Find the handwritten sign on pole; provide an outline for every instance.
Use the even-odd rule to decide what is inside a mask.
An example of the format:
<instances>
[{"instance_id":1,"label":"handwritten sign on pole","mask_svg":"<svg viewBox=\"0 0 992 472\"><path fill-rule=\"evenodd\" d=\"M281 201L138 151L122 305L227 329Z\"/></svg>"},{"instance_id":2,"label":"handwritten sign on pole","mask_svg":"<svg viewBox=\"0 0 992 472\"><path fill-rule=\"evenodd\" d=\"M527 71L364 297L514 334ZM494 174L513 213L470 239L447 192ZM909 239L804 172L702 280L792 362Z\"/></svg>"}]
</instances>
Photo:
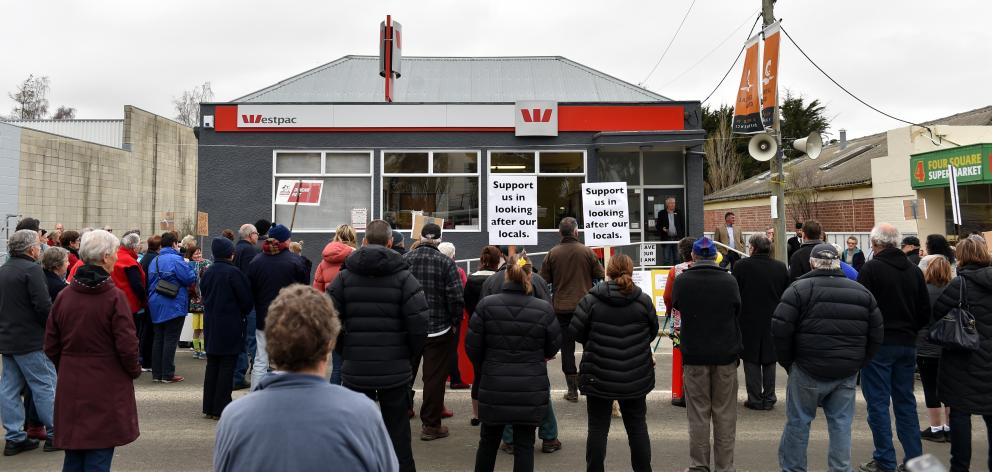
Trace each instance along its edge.
<instances>
[{"instance_id":1,"label":"handwritten sign on pole","mask_svg":"<svg viewBox=\"0 0 992 472\"><path fill-rule=\"evenodd\" d=\"M585 244L592 246L613 246L630 244L629 213L628 209L627 186L626 182L608 182L604 183L582 183L582 195L584 216Z\"/></svg>"},{"instance_id":2,"label":"handwritten sign on pole","mask_svg":"<svg viewBox=\"0 0 992 472\"><path fill-rule=\"evenodd\" d=\"M538 241L537 214L537 176L516 176L490 175L487 196L489 244L496 245L536 245Z\"/></svg>"}]
</instances>

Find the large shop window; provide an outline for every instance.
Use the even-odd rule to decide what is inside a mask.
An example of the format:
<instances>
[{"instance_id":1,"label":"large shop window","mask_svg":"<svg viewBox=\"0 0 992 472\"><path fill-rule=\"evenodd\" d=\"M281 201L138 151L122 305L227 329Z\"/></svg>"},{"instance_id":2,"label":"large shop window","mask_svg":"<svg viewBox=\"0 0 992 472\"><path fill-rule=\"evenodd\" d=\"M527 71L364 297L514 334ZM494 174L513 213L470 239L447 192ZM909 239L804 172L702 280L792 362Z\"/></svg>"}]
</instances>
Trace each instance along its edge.
<instances>
[{"instance_id":1,"label":"large shop window","mask_svg":"<svg viewBox=\"0 0 992 472\"><path fill-rule=\"evenodd\" d=\"M479 151L438 151L424 152L384 151L382 155L382 213L385 220L395 222L397 229L412 229L413 212L421 211L426 215L443 218L446 230L480 230Z\"/></svg>"},{"instance_id":2,"label":"large shop window","mask_svg":"<svg viewBox=\"0 0 992 472\"><path fill-rule=\"evenodd\" d=\"M315 151L301 152L279 151L274 154L274 167L273 190L280 180L320 180L324 181L320 203L316 206L299 205L296 209L294 231L309 232L333 232L336 227L351 221L351 208L370 208L372 200L372 153L368 151L329 152ZM273 204L273 220L289 226L293 218L294 205L277 205Z\"/></svg>"},{"instance_id":3,"label":"large shop window","mask_svg":"<svg viewBox=\"0 0 992 472\"><path fill-rule=\"evenodd\" d=\"M538 184L537 194L538 216L538 229L557 229L561 219L567 216L571 216L577 219L581 228L582 218L581 184L585 182L586 174L585 170L586 155L584 151L494 151L489 154L490 173L526 175L536 175Z\"/></svg>"}]
</instances>

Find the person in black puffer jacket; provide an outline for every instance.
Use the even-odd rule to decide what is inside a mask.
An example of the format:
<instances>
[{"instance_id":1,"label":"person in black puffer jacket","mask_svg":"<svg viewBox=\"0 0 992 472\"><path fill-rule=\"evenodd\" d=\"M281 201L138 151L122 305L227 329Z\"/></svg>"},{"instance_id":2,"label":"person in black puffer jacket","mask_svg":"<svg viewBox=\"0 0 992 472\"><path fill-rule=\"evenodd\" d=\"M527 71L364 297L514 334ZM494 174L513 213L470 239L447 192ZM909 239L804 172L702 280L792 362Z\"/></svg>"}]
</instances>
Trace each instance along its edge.
<instances>
[{"instance_id":1,"label":"person in black puffer jacket","mask_svg":"<svg viewBox=\"0 0 992 472\"><path fill-rule=\"evenodd\" d=\"M407 413L409 407L408 388L413 376L410 360L420 353L426 340L428 309L421 285L411 273L408 264L400 254L391 249L392 233L388 223L382 220L375 220L368 224L363 246L346 257L342 270L327 289L342 322L342 329L336 348L343 358L342 385L379 401L383 420L391 438L402 471L413 471L415 467L410 440L410 423Z\"/></svg>"},{"instance_id":2,"label":"person in black puffer jacket","mask_svg":"<svg viewBox=\"0 0 992 472\"><path fill-rule=\"evenodd\" d=\"M550 398L546 361L557 353L561 343L561 334L552 305L531 295L529 260L520 256L512 256L508 261L503 292L483 299L478 305L470 323L465 347L475 367L479 389L479 410L482 426L475 467L475 471L493 471L504 425L513 425L514 471L533 470L533 446L536 427L545 416Z\"/></svg>"},{"instance_id":3,"label":"person in black puffer jacket","mask_svg":"<svg viewBox=\"0 0 992 472\"><path fill-rule=\"evenodd\" d=\"M787 419L779 449L779 459L782 470L805 470L807 463L806 452L810 427L818 407L822 407L830 429L828 464L849 464L851 449L851 424L854 413L857 372L877 353L883 338L882 315L872 294L859 284L846 278L841 269L839 252L830 244L821 244L811 249L809 262L813 270L804 275L785 291L773 315L772 326L779 361L789 373L787 393Z\"/></svg>"},{"instance_id":4,"label":"person in black puffer jacket","mask_svg":"<svg viewBox=\"0 0 992 472\"><path fill-rule=\"evenodd\" d=\"M603 471L611 419L612 401L617 399L628 436L632 471L651 471L651 451L646 419L646 396L655 386L655 375L651 341L658 335L659 321L650 297L634 284L632 279L633 265L631 258L620 253L611 259L607 269L610 281L599 283L579 302L570 325L573 338L584 347L579 369L579 389L587 398L588 428L586 446L587 471Z\"/></svg>"},{"instance_id":5,"label":"person in black puffer jacket","mask_svg":"<svg viewBox=\"0 0 992 472\"><path fill-rule=\"evenodd\" d=\"M988 431L992 431L992 404L990 394L992 390L992 270L989 266L992 262L985 242L969 238L958 242L955 253L958 258L958 276L952 280L934 306L933 320L939 320L959 304L961 284L965 285L966 299L970 313L974 316L981 344L977 351L942 350L939 368L938 393L940 401L950 407L951 472L969 470L971 455L971 415L982 415ZM986 470L992 470L992 447L990 449ZM992 442L992 433L987 433Z\"/></svg>"}]
</instances>

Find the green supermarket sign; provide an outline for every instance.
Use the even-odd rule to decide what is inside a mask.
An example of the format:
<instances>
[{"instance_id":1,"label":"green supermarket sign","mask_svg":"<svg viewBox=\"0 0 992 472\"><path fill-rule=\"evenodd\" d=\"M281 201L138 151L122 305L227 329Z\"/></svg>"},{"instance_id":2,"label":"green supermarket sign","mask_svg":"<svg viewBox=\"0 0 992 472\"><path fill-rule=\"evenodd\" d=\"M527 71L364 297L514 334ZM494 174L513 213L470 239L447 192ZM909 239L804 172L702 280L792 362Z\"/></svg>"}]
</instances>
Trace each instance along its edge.
<instances>
[{"instance_id":1,"label":"green supermarket sign","mask_svg":"<svg viewBox=\"0 0 992 472\"><path fill-rule=\"evenodd\" d=\"M910 179L913 189L939 187L945 187L949 186L948 166L954 166L958 172L958 184L992 183L992 144L974 144L949 149L945 149L912 155L910 161Z\"/></svg>"}]
</instances>

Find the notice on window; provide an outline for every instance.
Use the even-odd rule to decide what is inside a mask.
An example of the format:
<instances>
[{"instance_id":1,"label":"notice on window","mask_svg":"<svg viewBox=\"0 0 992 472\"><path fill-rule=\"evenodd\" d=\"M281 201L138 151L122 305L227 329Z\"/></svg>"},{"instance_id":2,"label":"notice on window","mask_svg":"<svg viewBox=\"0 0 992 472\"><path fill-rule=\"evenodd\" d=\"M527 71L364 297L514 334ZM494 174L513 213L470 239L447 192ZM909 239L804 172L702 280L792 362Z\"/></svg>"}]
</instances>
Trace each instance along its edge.
<instances>
[{"instance_id":1,"label":"notice on window","mask_svg":"<svg viewBox=\"0 0 992 472\"><path fill-rule=\"evenodd\" d=\"M490 175L487 196L489 244L494 245L536 245L538 241L537 210L537 176L510 176Z\"/></svg>"},{"instance_id":2,"label":"notice on window","mask_svg":"<svg viewBox=\"0 0 992 472\"><path fill-rule=\"evenodd\" d=\"M606 183L582 183L582 195L584 215L585 244L592 246L613 246L630 244L630 234L627 189L627 184L623 182L610 182Z\"/></svg>"},{"instance_id":3,"label":"notice on window","mask_svg":"<svg viewBox=\"0 0 992 472\"><path fill-rule=\"evenodd\" d=\"M291 180L279 180L276 189L275 204L293 205L298 204L302 206L319 206L324 182L321 180Z\"/></svg>"},{"instance_id":4,"label":"notice on window","mask_svg":"<svg viewBox=\"0 0 992 472\"><path fill-rule=\"evenodd\" d=\"M368 208L352 208L351 211L351 224L353 228L357 231L365 231L367 227L368 217Z\"/></svg>"},{"instance_id":5,"label":"notice on window","mask_svg":"<svg viewBox=\"0 0 992 472\"><path fill-rule=\"evenodd\" d=\"M644 244L641 246L640 263L641 266L652 266L657 265L657 244Z\"/></svg>"}]
</instances>

